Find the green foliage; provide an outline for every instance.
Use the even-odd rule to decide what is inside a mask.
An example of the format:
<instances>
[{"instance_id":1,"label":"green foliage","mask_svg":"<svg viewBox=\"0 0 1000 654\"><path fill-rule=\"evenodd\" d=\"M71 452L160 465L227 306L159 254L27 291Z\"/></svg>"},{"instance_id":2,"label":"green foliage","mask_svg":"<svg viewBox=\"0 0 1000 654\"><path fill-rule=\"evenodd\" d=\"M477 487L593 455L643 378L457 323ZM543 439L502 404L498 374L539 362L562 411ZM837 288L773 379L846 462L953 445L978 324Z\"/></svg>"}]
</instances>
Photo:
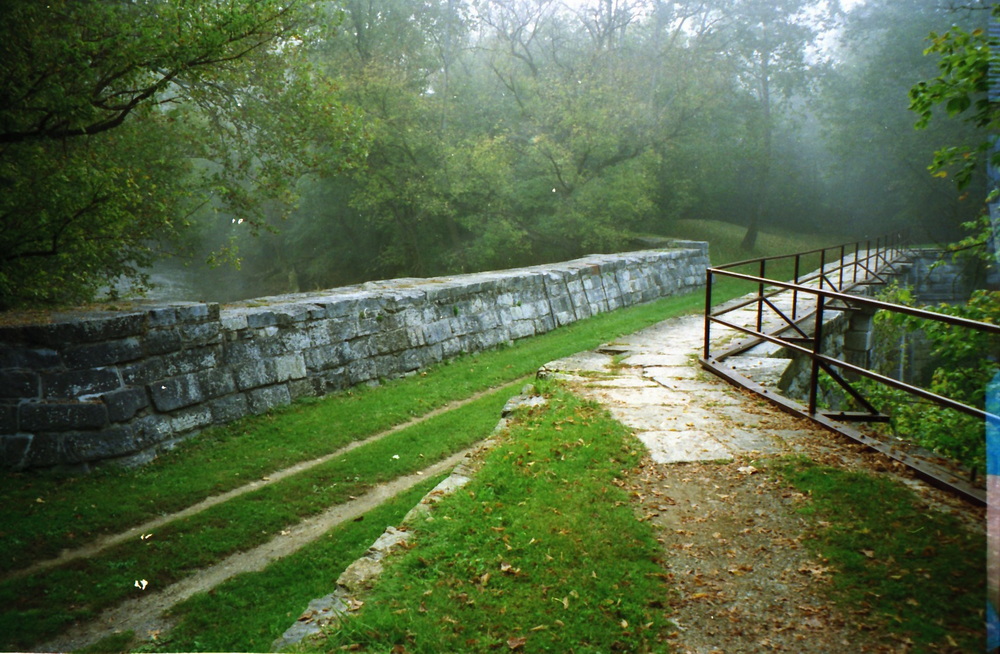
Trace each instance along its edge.
<instances>
[{"instance_id":1,"label":"green foliage","mask_svg":"<svg viewBox=\"0 0 1000 654\"><path fill-rule=\"evenodd\" d=\"M188 234L192 215L198 209L224 210L233 221L259 224L264 213L288 211L295 182L303 174L353 165L364 153L353 115L340 106L328 81L316 76L305 64L299 30L307 25L306 2L153 2L133 3L12 0L0 8L0 57L4 62L0 106L0 309L27 303L81 301L121 277L140 279L155 256Z\"/></svg>"},{"instance_id":2,"label":"green foliage","mask_svg":"<svg viewBox=\"0 0 1000 654\"><path fill-rule=\"evenodd\" d=\"M650 651L660 649L669 624L660 605L666 590L657 560L661 551L649 524L638 521L616 479L638 463L640 446L628 430L592 405L554 387L548 393L550 407L523 414L508 434L502 435L471 482L436 506L432 520L414 525L415 549L392 559L362 610L318 643L325 651L338 651L341 646L381 652L397 647L410 652L484 652L504 648L532 651Z\"/></svg>"},{"instance_id":3,"label":"green foliage","mask_svg":"<svg viewBox=\"0 0 1000 654\"><path fill-rule=\"evenodd\" d=\"M921 344L925 338L932 368L927 384L917 384L936 394L982 409L985 405L987 387L1000 369L1000 340L994 335L953 326L944 323L887 312L878 312L874 318L875 340L883 350L877 353L883 371L890 373L899 369L898 348L901 333L918 335ZM981 470L985 464L986 444L983 420L912 397L903 391L868 383L866 387L872 400L891 416L893 431L902 437L954 459L974 469ZM1000 291L975 291L967 304L953 305L943 304L933 308L936 312L1000 325ZM909 292L896 289L887 296L889 301L905 304L911 304ZM916 377L922 371L912 371Z\"/></svg>"},{"instance_id":4,"label":"green foliage","mask_svg":"<svg viewBox=\"0 0 1000 654\"><path fill-rule=\"evenodd\" d=\"M982 606L985 589L985 542L981 531L974 533L953 517L923 505L909 488L882 476L840 470L802 461L791 461L776 468L777 473L800 492L809 496L802 511L812 519L806 544L830 563L833 595L848 610L873 617L913 646L913 651L974 651L982 646L984 628Z\"/></svg>"},{"instance_id":5,"label":"green foliage","mask_svg":"<svg viewBox=\"0 0 1000 654\"><path fill-rule=\"evenodd\" d=\"M939 75L932 80L919 82L910 91L910 109L920 115L915 127L922 129L930 124L936 106L943 106L949 117L960 117L978 130L984 137L978 144L944 147L936 151L929 170L937 176L947 176L949 168L955 168L954 179L960 189L968 186L976 169L992 146L996 132L1000 127L1000 104L988 97L990 68L1000 64L996 51L1000 42L989 37L985 29L968 30L955 26L941 34L931 32L931 45L924 51L924 55L937 55ZM993 152L987 157L990 165L1000 168L1000 152ZM1000 5L994 5L992 12L994 19L1000 18ZM990 190L990 195L995 197L998 189Z\"/></svg>"},{"instance_id":6,"label":"green foliage","mask_svg":"<svg viewBox=\"0 0 1000 654\"><path fill-rule=\"evenodd\" d=\"M895 229L909 229L915 242L949 242L958 237L960 224L977 217L982 176L973 177L967 190L970 202L946 180L928 177L925 165L942 145L969 142L977 138L973 127L960 121L933 121L923 130L913 130L914 114L909 109L909 93L916 80L933 78L937 71L933 59L922 54L927 45L927 32L953 22L970 31L981 23L975 12L948 9L943 3L920 0L870 0L857 6L843 18L842 40L837 55L840 60L821 82L823 127L830 152L829 166L824 171L829 180L828 201L833 220L856 234L874 236Z\"/></svg>"}]
</instances>

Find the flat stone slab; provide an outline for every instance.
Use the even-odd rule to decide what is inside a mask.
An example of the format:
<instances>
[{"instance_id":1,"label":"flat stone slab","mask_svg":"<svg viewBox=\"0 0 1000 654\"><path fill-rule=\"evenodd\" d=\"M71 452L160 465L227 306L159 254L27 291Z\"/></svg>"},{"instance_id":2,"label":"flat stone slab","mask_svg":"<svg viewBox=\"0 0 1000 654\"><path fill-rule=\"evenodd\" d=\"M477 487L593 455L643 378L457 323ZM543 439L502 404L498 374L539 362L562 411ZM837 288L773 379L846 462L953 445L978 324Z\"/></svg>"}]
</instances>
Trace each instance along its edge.
<instances>
[{"instance_id":1,"label":"flat stone slab","mask_svg":"<svg viewBox=\"0 0 1000 654\"><path fill-rule=\"evenodd\" d=\"M690 431L647 431L636 434L639 440L646 446L653 461L662 464L700 461L731 460L733 456L732 452L704 431L694 430Z\"/></svg>"},{"instance_id":2,"label":"flat stone slab","mask_svg":"<svg viewBox=\"0 0 1000 654\"><path fill-rule=\"evenodd\" d=\"M702 371L697 361L702 345L704 321L698 316L688 316L666 321L631 336L623 337L593 353L577 355L548 364L542 370L572 370L567 378L581 394L604 405L617 420L634 430L636 436L645 446L654 462L662 464L702 461L730 460L739 453L777 453L787 448L783 438L759 427L760 419L747 409L751 400L736 392L726 382ZM740 357L741 366L752 370L756 379L763 376L779 377L787 360ZM611 351L627 354L617 366L612 365Z\"/></svg>"}]
</instances>

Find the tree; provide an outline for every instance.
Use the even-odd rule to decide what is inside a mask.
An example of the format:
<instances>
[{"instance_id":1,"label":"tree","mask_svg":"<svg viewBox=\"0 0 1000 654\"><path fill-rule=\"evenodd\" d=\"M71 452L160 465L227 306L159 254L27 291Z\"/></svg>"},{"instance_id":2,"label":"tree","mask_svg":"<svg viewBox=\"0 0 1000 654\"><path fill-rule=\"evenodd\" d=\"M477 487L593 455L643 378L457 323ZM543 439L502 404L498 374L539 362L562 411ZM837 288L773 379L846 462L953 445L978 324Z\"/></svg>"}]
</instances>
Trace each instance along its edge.
<instances>
[{"instance_id":1,"label":"tree","mask_svg":"<svg viewBox=\"0 0 1000 654\"><path fill-rule=\"evenodd\" d=\"M818 32L814 25L819 16L806 14L818 11L818 4L813 0L735 0L725 10L729 22L721 32L721 36L730 42L723 47L730 55L729 60L740 87L753 101L754 110L747 115L747 156L755 172L755 196L748 208L747 230L742 243L743 249L752 249L756 241L761 218L768 203L773 161L773 138L776 114L783 100L790 98L794 92L806 86L811 67L807 54Z\"/></svg>"},{"instance_id":2,"label":"tree","mask_svg":"<svg viewBox=\"0 0 1000 654\"><path fill-rule=\"evenodd\" d=\"M958 226L978 213L977 203L965 199L947 180L929 178L925 166L942 143L963 142L970 137L970 127L958 121L936 121L921 131L913 130L914 116L909 109L908 93L913 85L934 75L936 68L932 60L922 54L927 45L926 34L940 24L957 22L968 26L974 21L967 12L953 12L948 3L919 0L871 0L849 12L842 26L843 42L832 74L825 79L822 91L822 114L828 127L830 210L835 219L860 234L874 236L889 230L910 229L915 240L926 242L946 242L956 237ZM980 189L968 188L973 197Z\"/></svg>"},{"instance_id":3,"label":"tree","mask_svg":"<svg viewBox=\"0 0 1000 654\"><path fill-rule=\"evenodd\" d=\"M310 72L301 57L307 5L297 0L93 2L9 0L0 11L0 177L0 309L32 302L65 302L89 299L97 289L122 277L139 279L163 243L175 243L186 234L193 212L207 208L253 225L274 204L288 205L295 180L303 173L352 163L363 153L354 116L336 101L329 83Z\"/></svg>"}]
</instances>

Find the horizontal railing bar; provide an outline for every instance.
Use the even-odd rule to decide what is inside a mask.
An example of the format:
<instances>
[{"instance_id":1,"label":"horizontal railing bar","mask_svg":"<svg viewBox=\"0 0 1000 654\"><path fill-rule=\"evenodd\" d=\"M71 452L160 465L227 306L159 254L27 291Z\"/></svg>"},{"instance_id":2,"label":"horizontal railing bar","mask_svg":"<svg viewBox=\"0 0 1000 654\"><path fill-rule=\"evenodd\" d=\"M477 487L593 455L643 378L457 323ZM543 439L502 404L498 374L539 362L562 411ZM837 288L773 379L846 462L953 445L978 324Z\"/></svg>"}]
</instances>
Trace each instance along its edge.
<instances>
[{"instance_id":1,"label":"horizontal railing bar","mask_svg":"<svg viewBox=\"0 0 1000 654\"><path fill-rule=\"evenodd\" d=\"M845 243L821 248L784 255L775 255L750 259L725 264L720 268L728 268L755 263L762 261L768 262L794 258L795 256L802 257L834 250L838 250L842 247L847 247L862 243L860 240L855 242ZM866 248L869 252L872 248Z\"/></svg>"},{"instance_id":2,"label":"horizontal railing bar","mask_svg":"<svg viewBox=\"0 0 1000 654\"><path fill-rule=\"evenodd\" d=\"M789 290L795 290L832 299L837 299L850 303L912 316L993 334L1000 334L1000 325L978 321L974 320L886 302L865 297L852 295L840 292L826 290L775 280L770 280L746 274L723 271L713 268L711 273L735 278L754 283L764 283Z\"/></svg>"}]
</instances>

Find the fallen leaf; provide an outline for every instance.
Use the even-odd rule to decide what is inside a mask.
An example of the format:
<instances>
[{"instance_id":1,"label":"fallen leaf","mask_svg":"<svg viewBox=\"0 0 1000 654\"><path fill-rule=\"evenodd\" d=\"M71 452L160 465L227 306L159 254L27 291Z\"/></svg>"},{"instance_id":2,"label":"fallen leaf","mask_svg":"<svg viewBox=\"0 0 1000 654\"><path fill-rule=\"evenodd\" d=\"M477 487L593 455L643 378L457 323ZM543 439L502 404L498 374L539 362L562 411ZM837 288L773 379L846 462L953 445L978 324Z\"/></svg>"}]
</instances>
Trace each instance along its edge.
<instances>
[{"instance_id":1,"label":"fallen leaf","mask_svg":"<svg viewBox=\"0 0 1000 654\"><path fill-rule=\"evenodd\" d=\"M861 552L864 555L868 558L875 558L875 553L873 550L867 549L862 549Z\"/></svg>"},{"instance_id":2,"label":"fallen leaf","mask_svg":"<svg viewBox=\"0 0 1000 654\"><path fill-rule=\"evenodd\" d=\"M511 638L506 641L507 645L510 650L515 650L520 648L524 646L527 641L527 637L519 637L515 638Z\"/></svg>"}]
</instances>

